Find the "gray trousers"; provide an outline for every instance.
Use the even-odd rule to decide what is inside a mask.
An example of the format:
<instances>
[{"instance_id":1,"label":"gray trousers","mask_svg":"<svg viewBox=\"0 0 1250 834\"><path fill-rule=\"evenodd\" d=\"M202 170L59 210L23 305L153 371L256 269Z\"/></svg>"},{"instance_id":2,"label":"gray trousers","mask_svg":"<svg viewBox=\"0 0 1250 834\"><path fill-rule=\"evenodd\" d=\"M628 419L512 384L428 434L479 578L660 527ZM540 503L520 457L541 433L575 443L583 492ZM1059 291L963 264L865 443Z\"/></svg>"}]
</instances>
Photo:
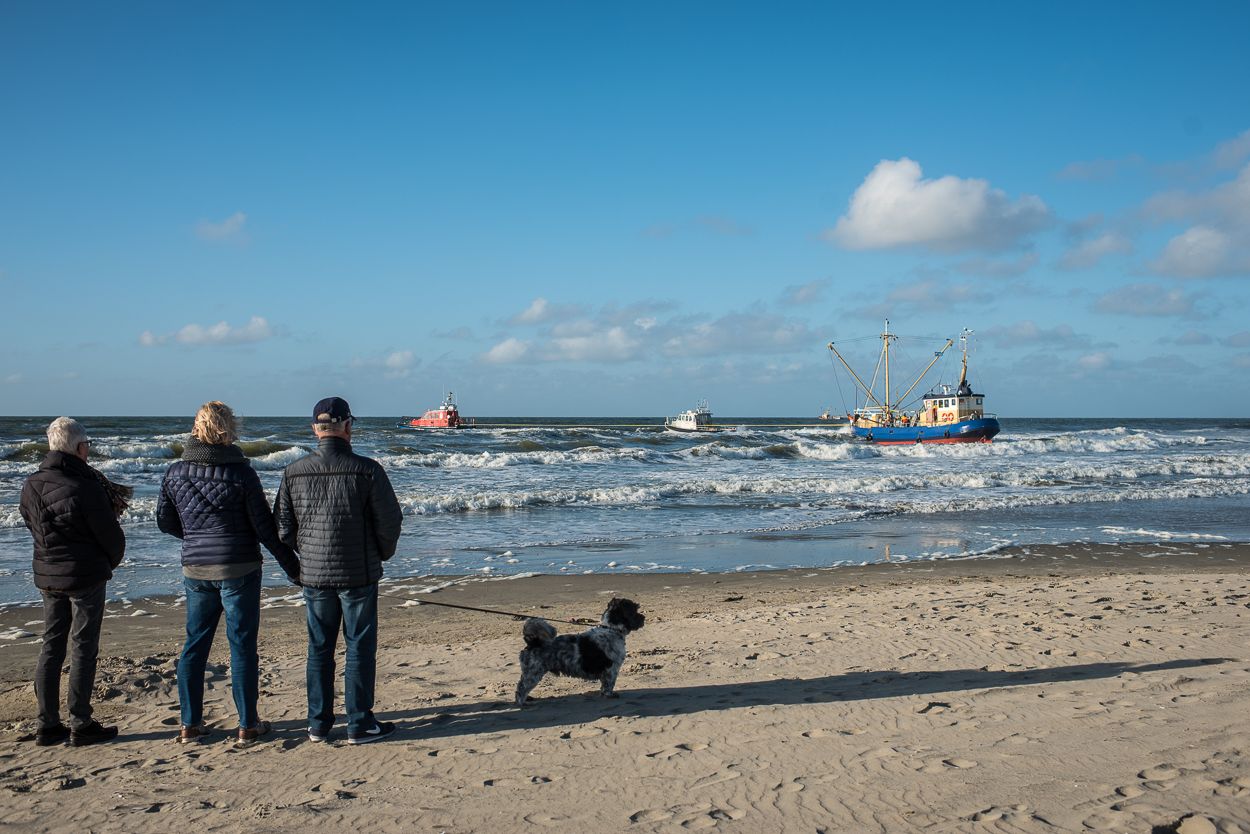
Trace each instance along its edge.
<instances>
[{"instance_id":1,"label":"gray trousers","mask_svg":"<svg viewBox=\"0 0 1250 834\"><path fill-rule=\"evenodd\" d=\"M79 729L91 723L92 709L90 702L95 677L101 627L105 606L105 582L92 589L70 592L43 591L45 626L42 650L37 665L34 681L41 728L60 727L60 678L69 642L71 647L67 700L71 729Z\"/></svg>"}]
</instances>

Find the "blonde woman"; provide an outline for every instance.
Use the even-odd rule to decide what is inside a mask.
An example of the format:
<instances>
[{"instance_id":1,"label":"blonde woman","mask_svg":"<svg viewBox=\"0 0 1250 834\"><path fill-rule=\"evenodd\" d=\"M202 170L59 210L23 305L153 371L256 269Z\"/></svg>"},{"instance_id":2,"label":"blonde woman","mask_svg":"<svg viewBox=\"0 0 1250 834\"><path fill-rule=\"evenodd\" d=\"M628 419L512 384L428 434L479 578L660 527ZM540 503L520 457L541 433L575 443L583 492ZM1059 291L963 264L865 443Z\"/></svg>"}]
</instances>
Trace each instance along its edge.
<instances>
[{"instance_id":1,"label":"blonde woman","mask_svg":"<svg viewBox=\"0 0 1250 834\"><path fill-rule=\"evenodd\" d=\"M280 540L258 476L237 444L237 423L233 411L224 402L212 401L199 408L181 460L168 468L157 503L158 528L183 540L181 553L187 602L186 640L177 669L182 724L178 741L196 742L210 733L203 720L204 674L217 625L224 611L231 654L232 691L239 720L238 741L245 745L268 733L271 725L257 716L259 679L257 641L260 612L261 564L260 544L264 544L290 578L298 583L300 566L295 552Z\"/></svg>"}]
</instances>

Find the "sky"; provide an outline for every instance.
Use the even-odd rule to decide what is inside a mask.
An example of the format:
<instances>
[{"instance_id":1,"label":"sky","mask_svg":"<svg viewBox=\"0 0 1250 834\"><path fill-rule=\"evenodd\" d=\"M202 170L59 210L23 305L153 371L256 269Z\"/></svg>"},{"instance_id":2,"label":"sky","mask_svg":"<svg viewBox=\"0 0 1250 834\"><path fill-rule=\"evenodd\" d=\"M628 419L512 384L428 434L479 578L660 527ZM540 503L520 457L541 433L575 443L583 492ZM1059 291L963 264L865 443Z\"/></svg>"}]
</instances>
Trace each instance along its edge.
<instances>
[{"instance_id":1,"label":"sky","mask_svg":"<svg viewBox=\"0 0 1250 834\"><path fill-rule=\"evenodd\" d=\"M202 401L224 399L242 415L305 415L321 396L343 395L359 416L420 414L453 389L466 416L664 416L707 399L717 416L803 416L854 404L826 346L831 341L868 374L886 318L901 337L894 378L914 376L946 339L970 328L970 379L1000 417L1240 417L1250 412L1250 10L1245 2L1101 4L575 3L74 3L6 1L0 7L0 415L191 415ZM958 374L952 350L924 385Z\"/></svg>"}]
</instances>

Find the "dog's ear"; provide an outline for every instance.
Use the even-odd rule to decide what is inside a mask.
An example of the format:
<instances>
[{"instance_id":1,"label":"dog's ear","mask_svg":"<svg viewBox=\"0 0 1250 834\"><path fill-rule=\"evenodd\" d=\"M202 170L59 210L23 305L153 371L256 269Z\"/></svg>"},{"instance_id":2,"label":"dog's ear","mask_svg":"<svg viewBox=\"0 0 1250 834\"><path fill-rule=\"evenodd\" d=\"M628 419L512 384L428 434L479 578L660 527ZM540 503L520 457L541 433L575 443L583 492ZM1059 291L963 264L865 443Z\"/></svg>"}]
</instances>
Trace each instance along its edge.
<instances>
[{"instance_id":1,"label":"dog's ear","mask_svg":"<svg viewBox=\"0 0 1250 834\"><path fill-rule=\"evenodd\" d=\"M623 598L614 598L610 601L606 614L606 619L610 623L624 627L628 631L633 631L641 629L645 623L645 616L640 613L638 604L631 600Z\"/></svg>"}]
</instances>

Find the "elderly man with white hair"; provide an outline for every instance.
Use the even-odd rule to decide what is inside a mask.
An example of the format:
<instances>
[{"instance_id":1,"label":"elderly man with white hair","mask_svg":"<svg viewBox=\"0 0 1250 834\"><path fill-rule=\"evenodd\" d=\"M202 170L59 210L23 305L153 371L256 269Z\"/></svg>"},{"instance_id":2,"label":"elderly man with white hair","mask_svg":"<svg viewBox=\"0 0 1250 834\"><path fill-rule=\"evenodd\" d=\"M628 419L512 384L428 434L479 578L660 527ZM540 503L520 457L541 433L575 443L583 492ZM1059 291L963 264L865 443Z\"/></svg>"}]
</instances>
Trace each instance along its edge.
<instances>
[{"instance_id":1,"label":"elderly man with white hair","mask_svg":"<svg viewBox=\"0 0 1250 834\"><path fill-rule=\"evenodd\" d=\"M40 717L35 743L43 747L68 741L73 747L108 741L117 735L117 727L105 727L92 718L90 699L94 683L100 634L105 605L105 585L124 556L125 538L117 517L125 502L117 503L107 480L87 463L91 442L84 427L74 419L59 416L47 429L49 452L37 471L24 482L19 510L34 539L33 571L35 584L43 596L45 619L44 641L36 670L35 687ZM67 646L72 641L67 702L71 725L65 728L60 719L60 679Z\"/></svg>"}]
</instances>

